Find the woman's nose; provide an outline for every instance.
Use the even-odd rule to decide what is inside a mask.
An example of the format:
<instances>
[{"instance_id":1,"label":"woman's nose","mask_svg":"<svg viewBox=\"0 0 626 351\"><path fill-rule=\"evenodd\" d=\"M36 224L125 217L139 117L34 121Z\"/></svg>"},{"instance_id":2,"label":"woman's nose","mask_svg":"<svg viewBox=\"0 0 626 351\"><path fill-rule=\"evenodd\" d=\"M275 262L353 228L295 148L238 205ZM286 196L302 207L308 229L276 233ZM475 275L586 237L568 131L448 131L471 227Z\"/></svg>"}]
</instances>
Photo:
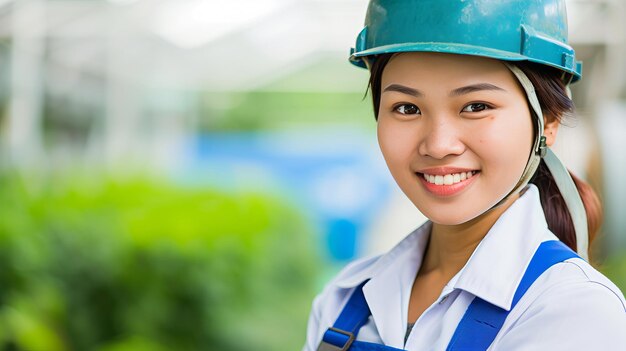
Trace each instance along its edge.
<instances>
[{"instance_id":1,"label":"woman's nose","mask_svg":"<svg viewBox=\"0 0 626 351\"><path fill-rule=\"evenodd\" d=\"M465 150L465 145L460 138L460 129L452 120L440 118L432 121L426 124L422 134L423 137L418 148L420 154L423 156L431 157L435 159L442 159L451 155L461 155Z\"/></svg>"}]
</instances>

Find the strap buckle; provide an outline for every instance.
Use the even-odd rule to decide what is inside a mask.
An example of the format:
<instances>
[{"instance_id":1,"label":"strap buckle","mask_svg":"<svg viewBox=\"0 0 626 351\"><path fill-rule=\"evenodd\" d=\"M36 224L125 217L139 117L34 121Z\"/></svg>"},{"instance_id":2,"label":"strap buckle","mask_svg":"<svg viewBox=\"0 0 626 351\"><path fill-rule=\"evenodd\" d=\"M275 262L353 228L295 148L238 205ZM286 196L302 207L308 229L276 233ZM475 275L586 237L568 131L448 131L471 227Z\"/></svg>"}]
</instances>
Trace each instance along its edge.
<instances>
[{"instance_id":1,"label":"strap buckle","mask_svg":"<svg viewBox=\"0 0 626 351\"><path fill-rule=\"evenodd\" d=\"M323 339L319 345L317 351L344 351L348 350L355 339L355 337L353 333L332 327L330 327L326 332L324 336L326 336L326 333L331 332L331 331L337 333L347 336L348 340L342 346L338 346L331 343Z\"/></svg>"},{"instance_id":2,"label":"strap buckle","mask_svg":"<svg viewBox=\"0 0 626 351\"><path fill-rule=\"evenodd\" d=\"M537 155L538 155L542 158L544 158L547 152L547 150L546 137L542 135L541 137L540 135L539 147L538 145Z\"/></svg>"}]
</instances>

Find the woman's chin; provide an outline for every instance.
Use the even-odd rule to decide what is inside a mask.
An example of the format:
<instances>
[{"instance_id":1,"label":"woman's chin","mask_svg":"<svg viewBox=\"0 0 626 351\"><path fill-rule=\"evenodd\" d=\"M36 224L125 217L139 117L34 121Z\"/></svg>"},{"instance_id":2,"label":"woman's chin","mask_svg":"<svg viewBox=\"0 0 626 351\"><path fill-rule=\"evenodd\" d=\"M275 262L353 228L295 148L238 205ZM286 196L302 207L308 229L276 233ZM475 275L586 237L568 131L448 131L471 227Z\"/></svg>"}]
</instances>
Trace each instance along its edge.
<instances>
[{"instance_id":1,"label":"woman's chin","mask_svg":"<svg viewBox=\"0 0 626 351\"><path fill-rule=\"evenodd\" d=\"M463 210L450 211L443 209L439 210L421 211L422 213L434 223L441 225L446 225L450 226L463 224L468 222L480 216L480 215L488 210L488 208L483 209Z\"/></svg>"},{"instance_id":2,"label":"woman's chin","mask_svg":"<svg viewBox=\"0 0 626 351\"><path fill-rule=\"evenodd\" d=\"M456 225L460 225L468 222L477 217L478 216L470 217L464 217L452 216L454 217L446 216L432 216L434 217L429 217L432 222L437 224L440 225L452 226Z\"/></svg>"}]
</instances>

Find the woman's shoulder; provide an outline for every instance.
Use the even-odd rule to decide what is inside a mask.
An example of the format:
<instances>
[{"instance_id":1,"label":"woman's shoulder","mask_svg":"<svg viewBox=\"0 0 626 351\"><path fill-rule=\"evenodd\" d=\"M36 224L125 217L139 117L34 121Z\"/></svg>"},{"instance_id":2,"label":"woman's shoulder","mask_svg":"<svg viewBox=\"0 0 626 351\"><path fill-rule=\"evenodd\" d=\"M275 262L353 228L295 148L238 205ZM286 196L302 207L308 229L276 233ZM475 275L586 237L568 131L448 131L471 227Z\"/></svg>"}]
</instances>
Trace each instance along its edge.
<instances>
[{"instance_id":1,"label":"woman's shoulder","mask_svg":"<svg viewBox=\"0 0 626 351\"><path fill-rule=\"evenodd\" d=\"M587 301L596 305L603 304L608 306L612 306L626 316L626 301L622 292L612 281L587 262L579 258L573 258L557 264L547 271L543 282L544 290L540 295L545 295L544 298L548 298L552 295L558 295L564 297L570 296L578 301Z\"/></svg>"},{"instance_id":2,"label":"woman's shoulder","mask_svg":"<svg viewBox=\"0 0 626 351\"><path fill-rule=\"evenodd\" d=\"M578 350L604 350L621 349L626 342L626 304L623 294L615 284L581 258L574 258L554 265L538 278L511 312L497 341L495 349L517 350L520 342L524 340L525 349Z\"/></svg>"},{"instance_id":3,"label":"woman's shoulder","mask_svg":"<svg viewBox=\"0 0 626 351\"><path fill-rule=\"evenodd\" d=\"M536 318L548 318L555 317L562 321L570 317L583 324L592 322L597 316L597 321L601 320L608 321L612 320L626 328L626 301L621 290L609 279L583 259L577 258L572 258L556 264L542 274L519 302L519 312L523 313L522 318L536 315ZM584 320L579 319L584 316Z\"/></svg>"},{"instance_id":4,"label":"woman's shoulder","mask_svg":"<svg viewBox=\"0 0 626 351\"><path fill-rule=\"evenodd\" d=\"M534 305L540 305L544 303L550 303L555 299L560 299L561 303L586 304L590 307L597 307L601 305L614 310L626 320L626 300L622 291L607 277L585 260L579 257L574 257L553 265L539 276L519 302L519 307ZM558 240L553 233L546 229L545 240ZM581 309L572 309L572 312L579 311Z\"/></svg>"}]
</instances>

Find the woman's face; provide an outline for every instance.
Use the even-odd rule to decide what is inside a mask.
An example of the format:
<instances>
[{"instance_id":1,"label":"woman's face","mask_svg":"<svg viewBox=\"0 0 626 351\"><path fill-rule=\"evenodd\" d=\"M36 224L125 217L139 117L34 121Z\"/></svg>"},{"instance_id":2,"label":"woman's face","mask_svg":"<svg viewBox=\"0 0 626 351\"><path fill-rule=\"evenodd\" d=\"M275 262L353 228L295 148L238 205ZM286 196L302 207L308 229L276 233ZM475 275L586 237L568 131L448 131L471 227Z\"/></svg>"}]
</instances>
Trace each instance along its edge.
<instances>
[{"instance_id":1,"label":"woman's face","mask_svg":"<svg viewBox=\"0 0 626 351\"><path fill-rule=\"evenodd\" d=\"M525 94L517 80L504 64L496 60L478 57L436 53L404 53L393 56L383 71L381 82L381 98L378 119L378 139L381 150L392 175L402 190L422 213L436 223L447 225L461 224L479 216L501 200L514 188L521 176L528 160L533 140L533 127Z\"/></svg>"}]
</instances>

